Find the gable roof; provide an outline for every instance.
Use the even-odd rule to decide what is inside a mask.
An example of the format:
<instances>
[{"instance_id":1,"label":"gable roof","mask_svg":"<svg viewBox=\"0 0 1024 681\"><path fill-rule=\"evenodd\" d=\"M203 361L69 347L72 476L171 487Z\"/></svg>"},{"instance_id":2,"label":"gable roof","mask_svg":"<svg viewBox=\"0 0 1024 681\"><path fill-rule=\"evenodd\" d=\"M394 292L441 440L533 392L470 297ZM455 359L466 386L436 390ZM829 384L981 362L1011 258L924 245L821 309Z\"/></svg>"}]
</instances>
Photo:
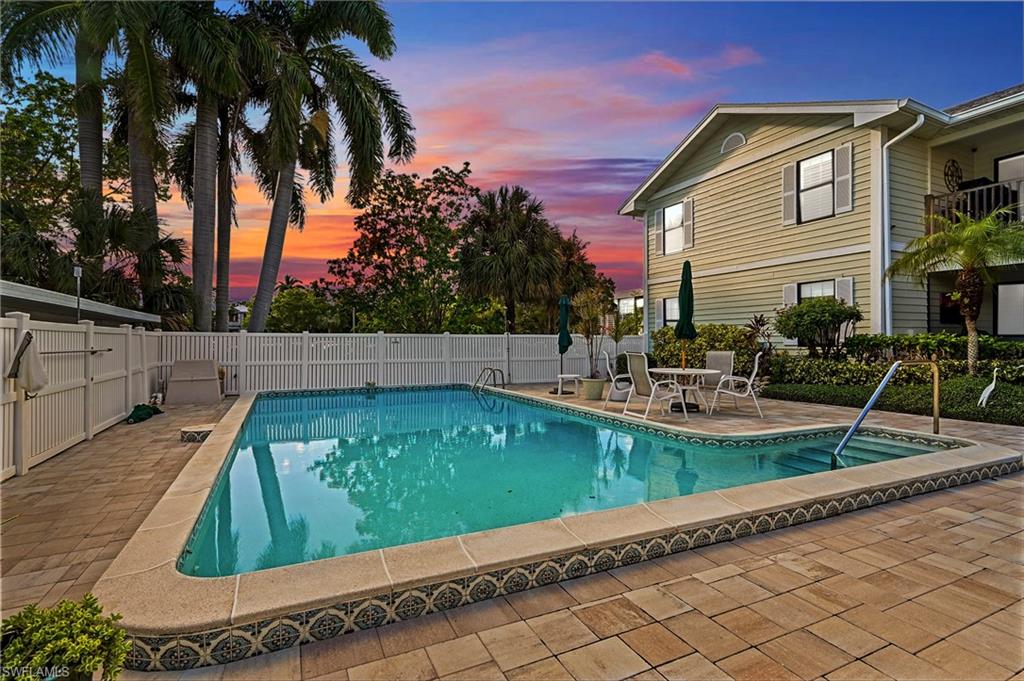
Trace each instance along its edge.
<instances>
[{"instance_id":1,"label":"gable roof","mask_svg":"<svg viewBox=\"0 0 1024 681\"><path fill-rule=\"evenodd\" d=\"M1024 92L1024 82L1016 85L967 101L945 109L946 114L961 114L984 105L999 101Z\"/></svg>"},{"instance_id":2,"label":"gable roof","mask_svg":"<svg viewBox=\"0 0 1024 681\"><path fill-rule=\"evenodd\" d=\"M953 125L981 115L1024 102L1024 83L956 106L945 112L908 98L898 99L769 103L721 104L714 106L682 141L644 180L619 208L619 215L638 215L643 209L636 204L669 167L682 162L690 151L694 150L702 139L716 129L720 117L734 115L796 114L851 115L854 127L866 125L902 111L914 114L923 114L939 127Z\"/></svg>"}]
</instances>

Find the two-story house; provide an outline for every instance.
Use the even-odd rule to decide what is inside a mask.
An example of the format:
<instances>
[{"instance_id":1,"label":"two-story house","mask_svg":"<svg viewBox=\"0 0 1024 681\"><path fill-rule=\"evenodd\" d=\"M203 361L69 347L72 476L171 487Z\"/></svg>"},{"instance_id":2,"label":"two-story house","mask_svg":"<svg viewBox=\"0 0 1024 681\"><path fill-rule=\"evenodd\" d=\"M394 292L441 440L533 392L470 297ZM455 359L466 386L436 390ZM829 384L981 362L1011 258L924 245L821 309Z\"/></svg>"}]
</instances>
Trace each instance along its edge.
<instances>
[{"instance_id":1,"label":"two-story house","mask_svg":"<svg viewBox=\"0 0 1024 681\"><path fill-rule=\"evenodd\" d=\"M857 302L865 317L858 332L906 333L960 328L959 311L950 301L954 272L935 271L925 286L909 279L885 277L884 272L909 241L931 227L925 216L959 211L978 215L1006 205L1015 219L1024 216L1024 84L942 111L910 99L893 100L717 105L630 196L619 212L639 219L645 225L644 290L648 330L674 324L679 315L675 298L684 259L692 261L697 323L745 323L753 314L768 313L808 297L827 295ZM989 289L978 327L989 333L1024 337L1024 263L999 266Z\"/></svg>"}]
</instances>

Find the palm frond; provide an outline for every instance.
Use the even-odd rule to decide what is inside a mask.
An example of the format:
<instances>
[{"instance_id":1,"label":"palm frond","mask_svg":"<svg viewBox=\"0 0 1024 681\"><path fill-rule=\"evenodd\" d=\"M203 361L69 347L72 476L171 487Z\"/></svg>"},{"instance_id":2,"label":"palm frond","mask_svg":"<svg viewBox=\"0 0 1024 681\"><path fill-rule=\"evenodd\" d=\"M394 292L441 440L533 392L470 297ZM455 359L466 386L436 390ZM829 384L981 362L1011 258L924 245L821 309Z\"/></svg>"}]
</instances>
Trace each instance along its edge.
<instances>
[{"instance_id":1,"label":"palm frond","mask_svg":"<svg viewBox=\"0 0 1024 681\"><path fill-rule=\"evenodd\" d=\"M14 73L27 63L34 68L40 68L46 63L56 64L66 62L72 53L82 11L82 4L79 0L46 2L0 2L0 76L6 86L13 84Z\"/></svg>"}]
</instances>

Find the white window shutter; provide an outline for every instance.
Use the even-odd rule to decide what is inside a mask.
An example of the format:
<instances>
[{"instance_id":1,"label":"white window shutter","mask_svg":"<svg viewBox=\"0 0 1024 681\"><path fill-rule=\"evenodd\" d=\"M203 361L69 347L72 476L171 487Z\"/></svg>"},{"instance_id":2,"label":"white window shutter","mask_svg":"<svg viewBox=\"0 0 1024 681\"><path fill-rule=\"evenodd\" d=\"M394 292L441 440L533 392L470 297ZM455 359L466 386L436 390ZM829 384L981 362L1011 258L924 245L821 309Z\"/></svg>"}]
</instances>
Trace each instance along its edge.
<instances>
[{"instance_id":1,"label":"white window shutter","mask_svg":"<svg viewBox=\"0 0 1024 681\"><path fill-rule=\"evenodd\" d=\"M655 253L659 255L664 255L664 214L663 209L658 209L654 211L654 223L653 227L655 232Z\"/></svg>"},{"instance_id":2,"label":"white window shutter","mask_svg":"<svg viewBox=\"0 0 1024 681\"><path fill-rule=\"evenodd\" d=\"M797 169L795 163L790 163L782 166L782 225L792 225L797 223Z\"/></svg>"},{"instance_id":3,"label":"white window shutter","mask_svg":"<svg viewBox=\"0 0 1024 681\"><path fill-rule=\"evenodd\" d=\"M853 211L852 164L853 160L852 153L852 143L847 143L834 149L834 205L836 214Z\"/></svg>"},{"instance_id":4,"label":"white window shutter","mask_svg":"<svg viewBox=\"0 0 1024 681\"><path fill-rule=\"evenodd\" d=\"M654 330L656 331L664 326L664 299L656 299L654 307L655 315Z\"/></svg>"},{"instance_id":5,"label":"white window shutter","mask_svg":"<svg viewBox=\"0 0 1024 681\"><path fill-rule=\"evenodd\" d=\"M854 277L840 277L835 279L835 298L847 304L854 304ZM839 339L841 343L846 339L848 327L844 326L840 331ZM853 329L852 325L848 328L852 331Z\"/></svg>"},{"instance_id":6,"label":"white window shutter","mask_svg":"<svg viewBox=\"0 0 1024 681\"><path fill-rule=\"evenodd\" d=\"M694 243L694 198L687 198L683 203L683 248L692 248Z\"/></svg>"},{"instance_id":7,"label":"white window shutter","mask_svg":"<svg viewBox=\"0 0 1024 681\"><path fill-rule=\"evenodd\" d=\"M835 279L835 298L851 305L854 303L854 277L840 277Z\"/></svg>"},{"instance_id":8,"label":"white window shutter","mask_svg":"<svg viewBox=\"0 0 1024 681\"><path fill-rule=\"evenodd\" d=\"M788 307L797 304L798 300L798 285L795 283L790 283L783 286L783 306ZM798 339L785 338L783 341L783 345L790 346L794 346L798 345Z\"/></svg>"}]
</instances>

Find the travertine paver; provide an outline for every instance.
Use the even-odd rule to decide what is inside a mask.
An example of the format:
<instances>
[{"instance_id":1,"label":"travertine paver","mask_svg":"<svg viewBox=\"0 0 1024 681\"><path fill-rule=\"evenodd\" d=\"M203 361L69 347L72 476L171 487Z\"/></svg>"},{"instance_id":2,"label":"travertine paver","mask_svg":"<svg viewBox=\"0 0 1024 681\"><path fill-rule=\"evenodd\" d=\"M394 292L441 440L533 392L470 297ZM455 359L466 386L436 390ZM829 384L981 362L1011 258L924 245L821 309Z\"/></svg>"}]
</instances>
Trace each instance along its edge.
<instances>
[{"instance_id":1,"label":"travertine paver","mask_svg":"<svg viewBox=\"0 0 1024 681\"><path fill-rule=\"evenodd\" d=\"M447 612L431 619L362 632L221 667L188 672L188 678L345 679L571 679L608 678L695 679L822 677L832 680L884 678L1007 679L1022 672L1024 644L1024 544L1023 474L923 495L824 520L665 557L647 563ZM23 513L3 528L3 595L7 612L25 603L79 593L104 570L198 445L177 442L177 430L183 424L213 420L210 411L178 409L138 426L118 426L34 469L31 475L2 484L4 519ZM1024 430L944 421L947 434L1022 446ZM792 414L763 421L777 427L843 421L849 414L778 402ZM902 423L907 416L872 414L878 425L923 427L928 422ZM181 675L125 673L122 678L168 681ZM688 427L702 427L701 416L694 416ZM729 417L733 429L744 417Z\"/></svg>"},{"instance_id":2,"label":"travertine paver","mask_svg":"<svg viewBox=\"0 0 1024 681\"><path fill-rule=\"evenodd\" d=\"M450 630L437 618L418 628L398 625L300 647L298 668L305 679L578 679L815 679L1009 679L1024 668L1024 602L1021 597L1024 556L1020 540L1024 525L1024 472L1010 476L911 498L825 520L655 560L651 563L671 576L659 584L632 588L610 575L554 585L528 598L523 593L466 617L457 608L443 614ZM836 560L861 547L873 547L898 562L856 578L835 569ZM241 669L264 678L291 678L297 669L293 657L279 656ZM241 678L232 664L220 670L195 670L195 678ZM482 627L489 616L499 624L465 635L457 635L456 621ZM175 675L127 673L121 678L169 681ZM971 525L982 519L996 521L981 537ZM865 582L871 575L897 575L902 581ZM696 606L714 610L731 601L729 608L710 617ZM425 647L405 650L417 636L424 636ZM888 590L886 586L913 585L905 592ZM403 652L387 655L383 648L395 646ZM591 599L580 603L572 593Z\"/></svg>"},{"instance_id":3,"label":"travertine paver","mask_svg":"<svg viewBox=\"0 0 1024 681\"><path fill-rule=\"evenodd\" d=\"M179 436L180 427L219 419L233 403L232 399L215 406L165 407L165 413L138 424L114 426L31 469L27 475L5 481L0 488L0 516L2 520L0 564L3 616L8 616L30 602L50 606L62 598L77 598L87 592L137 529L201 443L181 443Z\"/></svg>"}]
</instances>

